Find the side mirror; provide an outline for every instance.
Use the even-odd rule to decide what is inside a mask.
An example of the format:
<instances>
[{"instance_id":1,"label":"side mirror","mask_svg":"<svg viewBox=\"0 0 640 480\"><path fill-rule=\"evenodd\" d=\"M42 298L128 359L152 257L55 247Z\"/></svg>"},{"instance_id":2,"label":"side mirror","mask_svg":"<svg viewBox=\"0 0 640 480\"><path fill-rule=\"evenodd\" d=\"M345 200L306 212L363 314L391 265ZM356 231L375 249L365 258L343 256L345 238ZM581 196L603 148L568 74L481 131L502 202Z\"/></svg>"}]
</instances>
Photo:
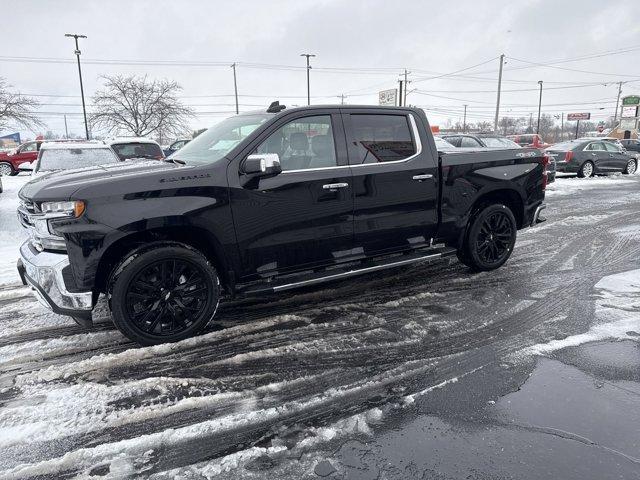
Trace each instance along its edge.
<instances>
[{"instance_id":1,"label":"side mirror","mask_svg":"<svg viewBox=\"0 0 640 480\"><path fill-rule=\"evenodd\" d=\"M26 163L21 163L18 168L21 171L25 171L32 172L34 169L33 162L24 162Z\"/></svg>"},{"instance_id":2,"label":"side mirror","mask_svg":"<svg viewBox=\"0 0 640 480\"><path fill-rule=\"evenodd\" d=\"M245 174L255 176L269 176L276 175L282 172L280 161L278 154L254 154L247 157L242 167L242 172Z\"/></svg>"}]
</instances>

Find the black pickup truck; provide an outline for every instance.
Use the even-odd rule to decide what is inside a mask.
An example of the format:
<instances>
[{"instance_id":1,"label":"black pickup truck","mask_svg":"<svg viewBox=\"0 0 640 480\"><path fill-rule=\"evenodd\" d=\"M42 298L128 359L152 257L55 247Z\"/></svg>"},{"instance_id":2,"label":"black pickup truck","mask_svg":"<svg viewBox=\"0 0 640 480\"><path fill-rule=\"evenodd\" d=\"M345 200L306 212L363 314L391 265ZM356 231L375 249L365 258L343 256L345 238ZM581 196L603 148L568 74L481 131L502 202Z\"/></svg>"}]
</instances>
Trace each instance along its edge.
<instances>
[{"instance_id":1,"label":"black pickup truck","mask_svg":"<svg viewBox=\"0 0 640 480\"><path fill-rule=\"evenodd\" d=\"M383 269L457 254L460 261L477 271L499 268L513 252L517 230L537 223L544 204L547 159L536 149L517 149L438 154L425 113L421 109L365 106L320 106L286 109L275 101L268 110L233 116L208 129L167 160L124 163L56 173L30 181L20 192L19 218L31 237L20 247L19 273L43 304L55 312L74 317L79 324L91 325L91 313L101 292L106 295L114 323L129 338L146 345L183 339L200 332L213 317L222 296L276 292Z\"/></svg>"}]
</instances>

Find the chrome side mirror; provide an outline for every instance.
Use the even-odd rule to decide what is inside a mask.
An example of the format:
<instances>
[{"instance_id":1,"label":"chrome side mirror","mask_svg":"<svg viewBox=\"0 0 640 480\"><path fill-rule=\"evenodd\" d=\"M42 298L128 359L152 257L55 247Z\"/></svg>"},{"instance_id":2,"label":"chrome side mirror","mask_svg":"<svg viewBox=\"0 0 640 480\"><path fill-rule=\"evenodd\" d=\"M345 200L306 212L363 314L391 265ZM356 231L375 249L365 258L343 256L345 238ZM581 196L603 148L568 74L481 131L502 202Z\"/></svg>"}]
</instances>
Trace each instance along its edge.
<instances>
[{"instance_id":1,"label":"chrome side mirror","mask_svg":"<svg viewBox=\"0 0 640 480\"><path fill-rule=\"evenodd\" d=\"M242 167L242 171L244 174L256 176L270 176L279 174L282 170L278 154L269 153L265 154L253 154L248 156L244 162Z\"/></svg>"}]
</instances>

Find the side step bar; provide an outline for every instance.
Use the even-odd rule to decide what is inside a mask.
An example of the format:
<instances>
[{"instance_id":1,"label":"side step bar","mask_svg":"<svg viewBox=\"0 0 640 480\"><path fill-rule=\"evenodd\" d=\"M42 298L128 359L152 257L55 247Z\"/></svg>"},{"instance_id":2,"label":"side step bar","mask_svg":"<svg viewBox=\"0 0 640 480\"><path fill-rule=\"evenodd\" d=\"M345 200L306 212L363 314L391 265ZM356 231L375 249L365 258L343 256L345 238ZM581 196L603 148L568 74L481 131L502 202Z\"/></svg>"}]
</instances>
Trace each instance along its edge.
<instances>
[{"instance_id":1,"label":"side step bar","mask_svg":"<svg viewBox=\"0 0 640 480\"><path fill-rule=\"evenodd\" d=\"M382 270L416 263L429 262L455 254L456 249L447 247L442 247L438 248L433 248L420 252L416 252L393 257L377 263L369 262L359 268L345 269L334 269L311 275L298 277L293 277L252 285L244 289L239 289L238 293L245 294L272 293L338 280Z\"/></svg>"}]
</instances>

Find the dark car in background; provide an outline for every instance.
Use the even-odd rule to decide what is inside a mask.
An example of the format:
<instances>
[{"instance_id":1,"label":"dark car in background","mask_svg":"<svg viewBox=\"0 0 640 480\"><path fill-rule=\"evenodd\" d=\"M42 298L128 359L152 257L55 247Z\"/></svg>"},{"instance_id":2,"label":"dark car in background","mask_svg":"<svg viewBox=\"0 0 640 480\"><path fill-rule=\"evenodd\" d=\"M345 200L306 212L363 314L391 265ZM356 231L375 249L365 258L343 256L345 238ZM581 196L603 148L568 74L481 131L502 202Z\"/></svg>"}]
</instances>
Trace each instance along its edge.
<instances>
[{"instance_id":1,"label":"dark car in background","mask_svg":"<svg viewBox=\"0 0 640 480\"><path fill-rule=\"evenodd\" d=\"M121 138L117 138L110 141L108 143L121 160L126 160L134 158L140 158L160 160L164 159L165 156L159 144L152 140L140 137L125 137Z\"/></svg>"},{"instance_id":2,"label":"dark car in background","mask_svg":"<svg viewBox=\"0 0 640 480\"><path fill-rule=\"evenodd\" d=\"M461 148L488 148L503 149L518 148L521 146L505 137L495 134L490 133L464 134L454 133L456 134L443 134L441 137L456 147Z\"/></svg>"},{"instance_id":3,"label":"dark car in background","mask_svg":"<svg viewBox=\"0 0 640 480\"><path fill-rule=\"evenodd\" d=\"M627 153L638 158L640 157L640 140L636 139L624 139L619 141L625 149L626 149Z\"/></svg>"},{"instance_id":4,"label":"dark car in background","mask_svg":"<svg viewBox=\"0 0 640 480\"><path fill-rule=\"evenodd\" d=\"M577 173L578 177L590 177L597 174L603 174L617 172L621 172L625 174L633 174L637 169L637 159L626 153L613 143L593 138L570 140L553 145L546 150L548 156L555 160L557 172L572 173Z\"/></svg>"},{"instance_id":5,"label":"dark car in background","mask_svg":"<svg viewBox=\"0 0 640 480\"><path fill-rule=\"evenodd\" d=\"M183 139L179 139L175 141L167 148L163 149L163 152L165 156L166 157L171 156L170 155L179 150L192 140L190 139L185 138Z\"/></svg>"}]
</instances>

